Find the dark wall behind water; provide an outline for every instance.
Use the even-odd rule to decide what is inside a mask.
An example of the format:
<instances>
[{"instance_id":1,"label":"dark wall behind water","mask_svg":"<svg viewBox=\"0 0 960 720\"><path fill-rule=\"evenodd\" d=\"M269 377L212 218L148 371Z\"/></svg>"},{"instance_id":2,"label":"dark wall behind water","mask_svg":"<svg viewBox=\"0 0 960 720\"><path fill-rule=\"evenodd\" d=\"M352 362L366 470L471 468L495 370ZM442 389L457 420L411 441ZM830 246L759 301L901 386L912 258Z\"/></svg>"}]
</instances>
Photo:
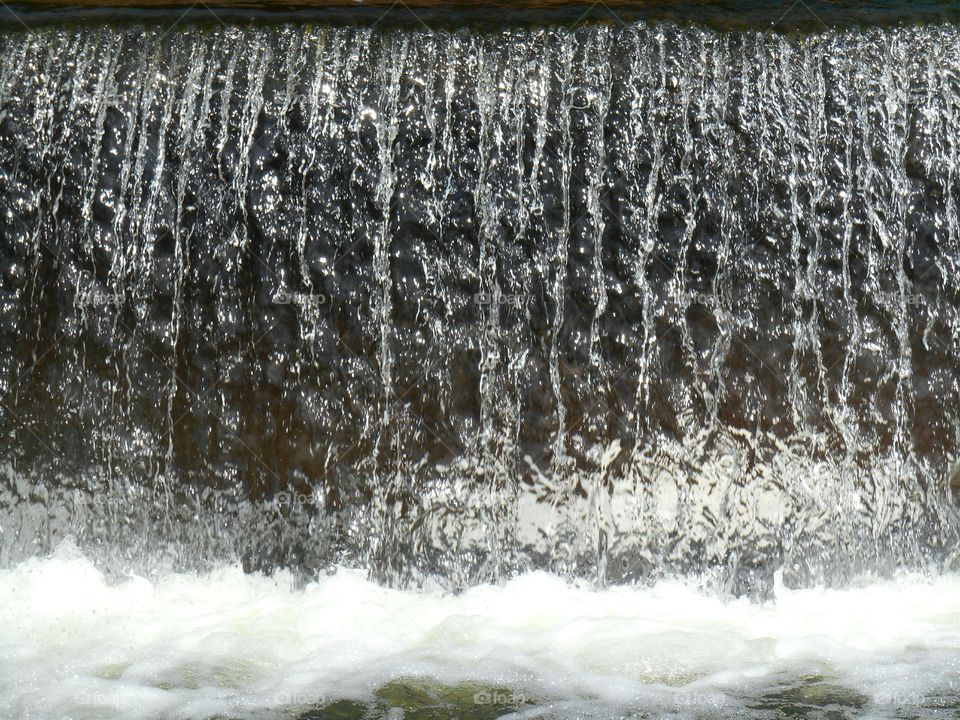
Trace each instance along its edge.
<instances>
[{"instance_id":1,"label":"dark wall behind water","mask_svg":"<svg viewBox=\"0 0 960 720\"><path fill-rule=\"evenodd\" d=\"M669 22L687 25L695 24L718 30L772 30L778 32L818 32L832 28L862 28L954 22L960 21L960 3L956 0L607 0L600 2L583 2L576 0L406 0L400 3L390 0L226 0L194 4L185 0L75 0L36 0L5 4L0 9L0 23L14 30L73 21L136 21L174 26L186 22L228 23L251 22L260 24L280 21L405 27L419 29L425 25L434 29L484 25L494 29L512 25L548 25L570 28L592 21L620 25L637 22Z\"/></svg>"},{"instance_id":2,"label":"dark wall behind water","mask_svg":"<svg viewBox=\"0 0 960 720\"><path fill-rule=\"evenodd\" d=\"M538 566L610 582L708 570L735 592L763 588L780 566L790 582L841 581L853 572L950 563L957 520L948 485L958 440L960 34L953 26L835 31L797 36L640 24L444 31L297 25L197 28L88 26L8 33L0 51L0 218L2 305L0 556L6 563L45 549L67 533L115 567L194 566L237 556L250 568L289 566L309 574L338 560L365 565L380 579L397 584L433 576L454 587Z\"/></svg>"}]
</instances>

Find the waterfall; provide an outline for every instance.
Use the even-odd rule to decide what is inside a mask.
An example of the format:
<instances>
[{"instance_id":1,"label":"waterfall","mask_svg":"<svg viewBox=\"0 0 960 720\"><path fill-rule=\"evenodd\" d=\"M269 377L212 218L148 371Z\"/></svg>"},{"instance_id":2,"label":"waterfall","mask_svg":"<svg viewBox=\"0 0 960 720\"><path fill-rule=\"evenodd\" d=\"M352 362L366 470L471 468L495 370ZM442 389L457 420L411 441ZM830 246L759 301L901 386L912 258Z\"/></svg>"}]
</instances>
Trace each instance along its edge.
<instances>
[{"instance_id":1,"label":"waterfall","mask_svg":"<svg viewBox=\"0 0 960 720\"><path fill-rule=\"evenodd\" d=\"M959 525L949 480L960 440L960 31L949 25L782 35L643 23L442 31L290 24L167 29L107 23L6 33L0 41L0 329L7 352L0 355L0 563L47 551L68 534L90 555L138 566L195 567L236 556L252 569L290 568L309 575L336 563L354 564L395 586L436 580L454 589L540 568L605 584L697 573L736 593L765 592L779 568L788 584L841 583L856 573L953 564Z\"/></svg>"}]
</instances>

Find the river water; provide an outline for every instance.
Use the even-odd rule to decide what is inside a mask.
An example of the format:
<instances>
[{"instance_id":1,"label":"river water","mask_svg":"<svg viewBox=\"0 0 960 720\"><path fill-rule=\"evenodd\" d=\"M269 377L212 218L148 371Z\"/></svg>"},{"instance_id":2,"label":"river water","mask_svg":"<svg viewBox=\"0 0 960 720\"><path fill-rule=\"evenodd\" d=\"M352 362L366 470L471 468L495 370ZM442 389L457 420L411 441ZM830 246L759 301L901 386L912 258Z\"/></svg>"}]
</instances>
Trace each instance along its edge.
<instances>
[{"instance_id":1,"label":"river water","mask_svg":"<svg viewBox=\"0 0 960 720\"><path fill-rule=\"evenodd\" d=\"M960 31L950 24L841 29L787 34L641 21L458 29L292 23L47 25L0 35L0 334L0 566L4 700L13 717L229 717L364 700L347 714L486 693L510 701L469 703L470 711L619 715L629 708L710 717L733 713L836 712L912 717L954 712L960 614L956 591L960 349Z\"/></svg>"}]
</instances>

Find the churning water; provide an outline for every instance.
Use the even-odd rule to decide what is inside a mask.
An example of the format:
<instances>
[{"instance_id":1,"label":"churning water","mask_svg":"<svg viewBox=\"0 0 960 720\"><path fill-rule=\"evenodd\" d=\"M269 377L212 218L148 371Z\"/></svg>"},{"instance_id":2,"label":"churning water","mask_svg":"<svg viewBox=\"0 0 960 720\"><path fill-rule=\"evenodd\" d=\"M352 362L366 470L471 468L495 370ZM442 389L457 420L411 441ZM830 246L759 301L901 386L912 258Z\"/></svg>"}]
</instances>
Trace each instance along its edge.
<instances>
[{"instance_id":1,"label":"churning water","mask_svg":"<svg viewBox=\"0 0 960 720\"><path fill-rule=\"evenodd\" d=\"M782 35L639 23L449 31L299 25L151 28L102 25L8 33L0 38L0 234L2 245L0 392L0 561L2 706L15 717L225 717L367 697L359 712L435 712L409 698L505 697L505 702L473 702L470 713L623 714L629 706L694 717L787 712L950 714L960 685L960 597L955 576L959 519L952 496L960 432L960 30L951 25ZM389 684L410 674L436 685Z\"/></svg>"},{"instance_id":2,"label":"churning water","mask_svg":"<svg viewBox=\"0 0 960 720\"><path fill-rule=\"evenodd\" d=\"M737 717L764 719L955 718L960 704L960 579L907 577L844 590L788 590L777 584L774 603L719 599L680 582L663 582L648 590L635 587L585 588L543 573L528 574L498 586L477 586L457 596L386 589L347 569L298 590L291 575L250 576L235 568L198 576L169 574L152 583L137 576L112 585L71 546L62 546L50 560L31 560L0 576L0 715L19 719L132 720L230 718L341 720L406 717L421 720L518 718L715 720Z\"/></svg>"}]
</instances>

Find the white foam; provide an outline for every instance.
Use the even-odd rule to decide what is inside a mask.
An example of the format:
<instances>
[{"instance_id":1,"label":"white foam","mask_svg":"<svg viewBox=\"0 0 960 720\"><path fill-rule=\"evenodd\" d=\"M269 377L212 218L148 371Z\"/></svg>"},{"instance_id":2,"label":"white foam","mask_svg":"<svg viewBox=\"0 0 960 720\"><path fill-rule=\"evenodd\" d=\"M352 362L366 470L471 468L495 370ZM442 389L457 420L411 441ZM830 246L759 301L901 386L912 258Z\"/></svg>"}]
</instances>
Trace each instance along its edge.
<instances>
[{"instance_id":1,"label":"white foam","mask_svg":"<svg viewBox=\"0 0 960 720\"><path fill-rule=\"evenodd\" d=\"M607 706L669 709L735 705L754 689L811 673L827 674L833 682L869 695L878 707L922 702L924 694L957 690L960 673L960 577L907 577L848 590L777 590L776 601L762 604L711 597L677 581L646 589L625 587L595 590L543 574L528 574L500 586L481 586L458 596L388 590L366 580L362 572L346 569L299 590L288 575L253 576L231 567L203 575L171 574L152 583L137 576L111 586L91 563L67 546L51 558L31 560L0 574L0 718L203 718L218 713L244 715L290 705L309 705L339 698L367 699L374 690L397 677L425 676L446 684L469 682L511 688L550 703L590 700Z\"/></svg>"}]
</instances>

